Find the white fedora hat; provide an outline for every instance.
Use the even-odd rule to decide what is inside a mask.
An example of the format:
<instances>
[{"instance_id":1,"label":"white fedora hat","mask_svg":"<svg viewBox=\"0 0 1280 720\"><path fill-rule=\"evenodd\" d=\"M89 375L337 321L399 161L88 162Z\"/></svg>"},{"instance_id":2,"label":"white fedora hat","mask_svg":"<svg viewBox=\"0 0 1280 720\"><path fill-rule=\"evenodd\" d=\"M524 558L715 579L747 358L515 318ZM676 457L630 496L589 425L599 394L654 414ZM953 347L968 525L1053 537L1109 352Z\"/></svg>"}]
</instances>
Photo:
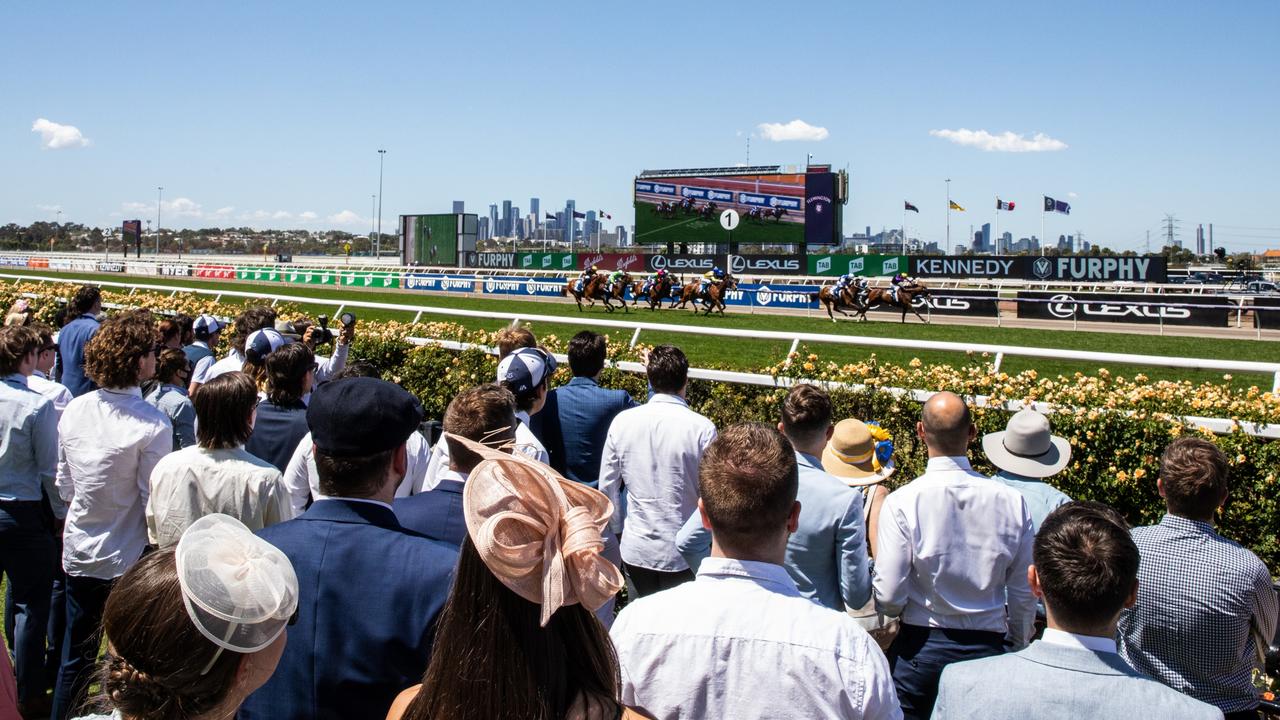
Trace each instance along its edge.
<instances>
[{"instance_id":1,"label":"white fedora hat","mask_svg":"<svg viewBox=\"0 0 1280 720\"><path fill-rule=\"evenodd\" d=\"M1049 420L1039 412L1027 409L1013 415L1004 431L987 434L981 439L985 454L996 467L1018 475L1034 478L1045 478L1058 473L1070 462L1071 448L1068 440L1051 434Z\"/></svg>"}]
</instances>

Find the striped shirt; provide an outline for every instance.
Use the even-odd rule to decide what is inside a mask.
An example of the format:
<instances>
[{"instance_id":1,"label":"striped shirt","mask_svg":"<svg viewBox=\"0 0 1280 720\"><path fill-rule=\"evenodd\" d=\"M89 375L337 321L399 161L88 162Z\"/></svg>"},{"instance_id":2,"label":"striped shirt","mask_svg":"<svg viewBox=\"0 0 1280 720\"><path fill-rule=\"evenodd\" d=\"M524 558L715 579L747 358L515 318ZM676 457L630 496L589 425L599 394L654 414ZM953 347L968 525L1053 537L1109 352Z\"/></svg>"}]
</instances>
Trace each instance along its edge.
<instances>
[{"instance_id":1,"label":"striped shirt","mask_svg":"<svg viewBox=\"0 0 1280 720\"><path fill-rule=\"evenodd\" d=\"M1250 709L1259 705L1258 693L1252 682L1252 671L1258 663L1258 638L1268 642L1276 632L1277 598L1268 569L1255 554L1216 533L1211 524L1167 514L1158 525L1136 528L1131 532L1141 555L1138 596L1136 607L1123 611L1117 628L1120 653L1136 670L1196 699L1216 706L1228 713Z\"/></svg>"}]
</instances>

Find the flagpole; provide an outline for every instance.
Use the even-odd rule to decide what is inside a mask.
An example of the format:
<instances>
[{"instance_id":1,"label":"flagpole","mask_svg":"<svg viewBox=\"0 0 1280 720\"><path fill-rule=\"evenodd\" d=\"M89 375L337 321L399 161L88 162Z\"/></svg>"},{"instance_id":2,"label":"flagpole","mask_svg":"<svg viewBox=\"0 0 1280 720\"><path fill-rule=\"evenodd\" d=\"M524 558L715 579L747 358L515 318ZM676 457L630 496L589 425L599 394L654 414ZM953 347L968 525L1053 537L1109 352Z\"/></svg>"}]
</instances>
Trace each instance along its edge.
<instances>
[{"instance_id":1,"label":"flagpole","mask_svg":"<svg viewBox=\"0 0 1280 720\"><path fill-rule=\"evenodd\" d=\"M902 245L903 255L907 255L907 242L905 228L906 212L906 205L904 200L903 216L902 237Z\"/></svg>"},{"instance_id":2,"label":"flagpole","mask_svg":"<svg viewBox=\"0 0 1280 720\"><path fill-rule=\"evenodd\" d=\"M995 252L991 254L999 254L1001 237L999 233L999 220L1000 202L997 194L996 198L997 200L995 219Z\"/></svg>"},{"instance_id":3,"label":"flagpole","mask_svg":"<svg viewBox=\"0 0 1280 720\"><path fill-rule=\"evenodd\" d=\"M950 182L950 178L946 178L947 196L947 213L946 220L947 224L946 231L946 237L947 255L951 255L950 226L951 203L949 191Z\"/></svg>"},{"instance_id":4,"label":"flagpole","mask_svg":"<svg viewBox=\"0 0 1280 720\"><path fill-rule=\"evenodd\" d=\"M1047 240L1045 228L1045 218L1046 214L1045 207L1045 203L1042 198L1041 208L1042 206L1041 231L1041 243L1042 247L1047 247Z\"/></svg>"}]
</instances>

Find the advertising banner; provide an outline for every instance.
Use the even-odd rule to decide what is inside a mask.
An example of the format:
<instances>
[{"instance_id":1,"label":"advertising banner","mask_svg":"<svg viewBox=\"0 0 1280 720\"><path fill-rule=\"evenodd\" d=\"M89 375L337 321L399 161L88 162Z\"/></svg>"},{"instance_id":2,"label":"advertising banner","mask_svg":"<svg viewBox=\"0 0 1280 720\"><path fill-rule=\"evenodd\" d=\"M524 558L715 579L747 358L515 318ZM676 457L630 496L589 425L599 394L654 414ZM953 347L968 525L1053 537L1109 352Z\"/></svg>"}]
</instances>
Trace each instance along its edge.
<instances>
[{"instance_id":1,"label":"advertising banner","mask_svg":"<svg viewBox=\"0 0 1280 720\"><path fill-rule=\"evenodd\" d=\"M1074 317L1080 321L1208 326L1217 327L1226 326L1235 306L1229 299L1200 296L1164 295L1109 293L1064 293L1024 291L1018 293L1018 318L1070 320Z\"/></svg>"},{"instance_id":2,"label":"advertising banner","mask_svg":"<svg viewBox=\"0 0 1280 720\"><path fill-rule=\"evenodd\" d=\"M1256 297L1251 300L1254 307L1254 327L1264 329L1280 329L1280 297Z\"/></svg>"},{"instance_id":3,"label":"advertising banner","mask_svg":"<svg viewBox=\"0 0 1280 720\"><path fill-rule=\"evenodd\" d=\"M99 261L95 263L97 272L107 272L124 273L126 268L125 262L113 261Z\"/></svg>"},{"instance_id":4,"label":"advertising banner","mask_svg":"<svg viewBox=\"0 0 1280 720\"><path fill-rule=\"evenodd\" d=\"M38 257L32 257L27 259L27 267L45 269L49 268L50 264L48 258Z\"/></svg>"},{"instance_id":5,"label":"advertising banner","mask_svg":"<svg viewBox=\"0 0 1280 720\"><path fill-rule=\"evenodd\" d=\"M157 264L153 262L143 262L131 261L126 264L125 274L136 275L153 276L158 274Z\"/></svg>"},{"instance_id":6,"label":"advertising banner","mask_svg":"<svg viewBox=\"0 0 1280 720\"><path fill-rule=\"evenodd\" d=\"M734 275L754 274L761 275L797 275L802 274L805 268L804 258L796 255L729 255L727 261L727 270Z\"/></svg>"},{"instance_id":7,"label":"advertising banner","mask_svg":"<svg viewBox=\"0 0 1280 720\"><path fill-rule=\"evenodd\" d=\"M234 267L230 265L216 265L203 264L195 266L193 274L196 278L215 279L236 279L236 272Z\"/></svg>"},{"instance_id":8,"label":"advertising banner","mask_svg":"<svg viewBox=\"0 0 1280 720\"><path fill-rule=\"evenodd\" d=\"M73 266L73 262L71 259L63 258L51 258L49 261L49 269L56 270L71 270Z\"/></svg>"},{"instance_id":9,"label":"advertising banner","mask_svg":"<svg viewBox=\"0 0 1280 720\"><path fill-rule=\"evenodd\" d=\"M575 269L580 271L594 264L602 271L622 270L637 275L646 272L645 260L647 256L637 253L580 253L575 256Z\"/></svg>"},{"instance_id":10,"label":"advertising banner","mask_svg":"<svg viewBox=\"0 0 1280 720\"><path fill-rule=\"evenodd\" d=\"M70 269L81 271L96 271L98 266L98 261L89 259L74 259L70 261Z\"/></svg>"},{"instance_id":11,"label":"advertising banner","mask_svg":"<svg viewBox=\"0 0 1280 720\"><path fill-rule=\"evenodd\" d=\"M28 267L28 258L25 256L0 256L0 265L12 267Z\"/></svg>"},{"instance_id":12,"label":"advertising banner","mask_svg":"<svg viewBox=\"0 0 1280 720\"><path fill-rule=\"evenodd\" d=\"M463 266L480 269L492 268L505 269L534 270L567 271L575 268L574 254L568 253L537 253L491 252L486 253L472 252L462 252Z\"/></svg>"},{"instance_id":13,"label":"advertising banner","mask_svg":"<svg viewBox=\"0 0 1280 720\"><path fill-rule=\"evenodd\" d=\"M161 275L170 276L189 276L193 273L190 265L182 264L164 264L159 267L159 271Z\"/></svg>"},{"instance_id":14,"label":"advertising banner","mask_svg":"<svg viewBox=\"0 0 1280 720\"><path fill-rule=\"evenodd\" d=\"M472 276L464 276L422 273L411 273L404 276L404 287L409 290L430 291L445 291L471 293L474 289L476 282Z\"/></svg>"},{"instance_id":15,"label":"advertising banner","mask_svg":"<svg viewBox=\"0 0 1280 720\"><path fill-rule=\"evenodd\" d=\"M684 274L702 274L717 266L725 268L727 264L726 256L714 255L684 255L652 254L640 256L644 261L643 271L652 273L664 269L671 273Z\"/></svg>"},{"instance_id":16,"label":"advertising banner","mask_svg":"<svg viewBox=\"0 0 1280 720\"><path fill-rule=\"evenodd\" d=\"M536 278L499 277L484 280L483 289L484 294L519 295L538 297L560 297L563 289L568 282L568 278Z\"/></svg>"},{"instance_id":17,"label":"advertising banner","mask_svg":"<svg viewBox=\"0 0 1280 720\"><path fill-rule=\"evenodd\" d=\"M985 279L1015 279L1044 282L1098 282L1127 281L1139 283L1163 283L1167 281L1167 260L1160 257L1076 257L986 256L915 256L910 259L911 273L921 278L938 277Z\"/></svg>"},{"instance_id":18,"label":"advertising banner","mask_svg":"<svg viewBox=\"0 0 1280 720\"><path fill-rule=\"evenodd\" d=\"M836 186L836 175L832 173L806 173L805 178L805 204L804 208L805 226L805 242L810 245L823 244L833 244L839 242L839 225L837 221Z\"/></svg>"},{"instance_id":19,"label":"advertising banner","mask_svg":"<svg viewBox=\"0 0 1280 720\"><path fill-rule=\"evenodd\" d=\"M908 266L906 257L895 255L812 255L807 258L807 274L837 277L850 273L860 276L874 277L881 276L891 276L899 272L904 272Z\"/></svg>"},{"instance_id":20,"label":"advertising banner","mask_svg":"<svg viewBox=\"0 0 1280 720\"><path fill-rule=\"evenodd\" d=\"M998 291L976 290L961 290L947 289L937 291L928 297L913 297L913 307L923 315L931 314L976 317L998 317ZM902 309L886 304L881 304L871 308L871 312L882 312L900 315Z\"/></svg>"},{"instance_id":21,"label":"advertising banner","mask_svg":"<svg viewBox=\"0 0 1280 720\"><path fill-rule=\"evenodd\" d=\"M398 273L382 272L342 272L340 276L340 284L346 287L375 288L399 288L399 277Z\"/></svg>"},{"instance_id":22,"label":"advertising banner","mask_svg":"<svg viewBox=\"0 0 1280 720\"><path fill-rule=\"evenodd\" d=\"M338 283L339 277L337 272L326 270L312 270L291 268L286 271L278 271L278 277L270 278L273 280L278 279L284 282L296 284L321 285L334 285ZM269 275L271 269L260 269L265 275Z\"/></svg>"},{"instance_id":23,"label":"advertising banner","mask_svg":"<svg viewBox=\"0 0 1280 720\"><path fill-rule=\"evenodd\" d=\"M737 306L752 306L770 308L780 308L801 309L817 307L817 301L811 299L811 295L816 294L820 288L813 285L775 285L752 283L741 283L736 290L729 291L725 298L726 305Z\"/></svg>"}]
</instances>

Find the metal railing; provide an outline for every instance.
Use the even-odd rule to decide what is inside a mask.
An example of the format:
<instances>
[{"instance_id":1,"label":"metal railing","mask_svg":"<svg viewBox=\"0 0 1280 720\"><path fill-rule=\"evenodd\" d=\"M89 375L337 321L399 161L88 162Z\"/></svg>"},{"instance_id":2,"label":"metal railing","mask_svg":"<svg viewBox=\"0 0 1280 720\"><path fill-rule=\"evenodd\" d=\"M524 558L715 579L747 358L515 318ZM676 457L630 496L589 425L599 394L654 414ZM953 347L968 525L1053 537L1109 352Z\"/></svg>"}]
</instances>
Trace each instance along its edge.
<instances>
[{"instance_id":1,"label":"metal railing","mask_svg":"<svg viewBox=\"0 0 1280 720\"><path fill-rule=\"evenodd\" d=\"M1272 392L1280 392L1280 363L1203 358L1176 357L1062 349L867 336L720 328L702 325L692 326L607 319L459 309L420 304L381 303L352 299L335 300L301 295L238 291L103 281L95 284L105 287L119 287L172 293L182 292L215 296L215 301L225 297L264 299L335 307L334 316L346 308L358 308L415 313L415 323L423 314L476 319L498 319L514 324L523 321L597 328L605 327L632 331L630 347L637 343L642 332L667 333L787 342L791 343L788 357L803 343L841 345L877 348L895 348L913 351L936 351L966 354L986 354L993 358L993 372L997 372L1006 356L1105 364L1124 364L1197 370L1262 373L1273 377ZM74 283L78 281L63 278L0 273L0 277L37 282Z\"/></svg>"}]
</instances>

